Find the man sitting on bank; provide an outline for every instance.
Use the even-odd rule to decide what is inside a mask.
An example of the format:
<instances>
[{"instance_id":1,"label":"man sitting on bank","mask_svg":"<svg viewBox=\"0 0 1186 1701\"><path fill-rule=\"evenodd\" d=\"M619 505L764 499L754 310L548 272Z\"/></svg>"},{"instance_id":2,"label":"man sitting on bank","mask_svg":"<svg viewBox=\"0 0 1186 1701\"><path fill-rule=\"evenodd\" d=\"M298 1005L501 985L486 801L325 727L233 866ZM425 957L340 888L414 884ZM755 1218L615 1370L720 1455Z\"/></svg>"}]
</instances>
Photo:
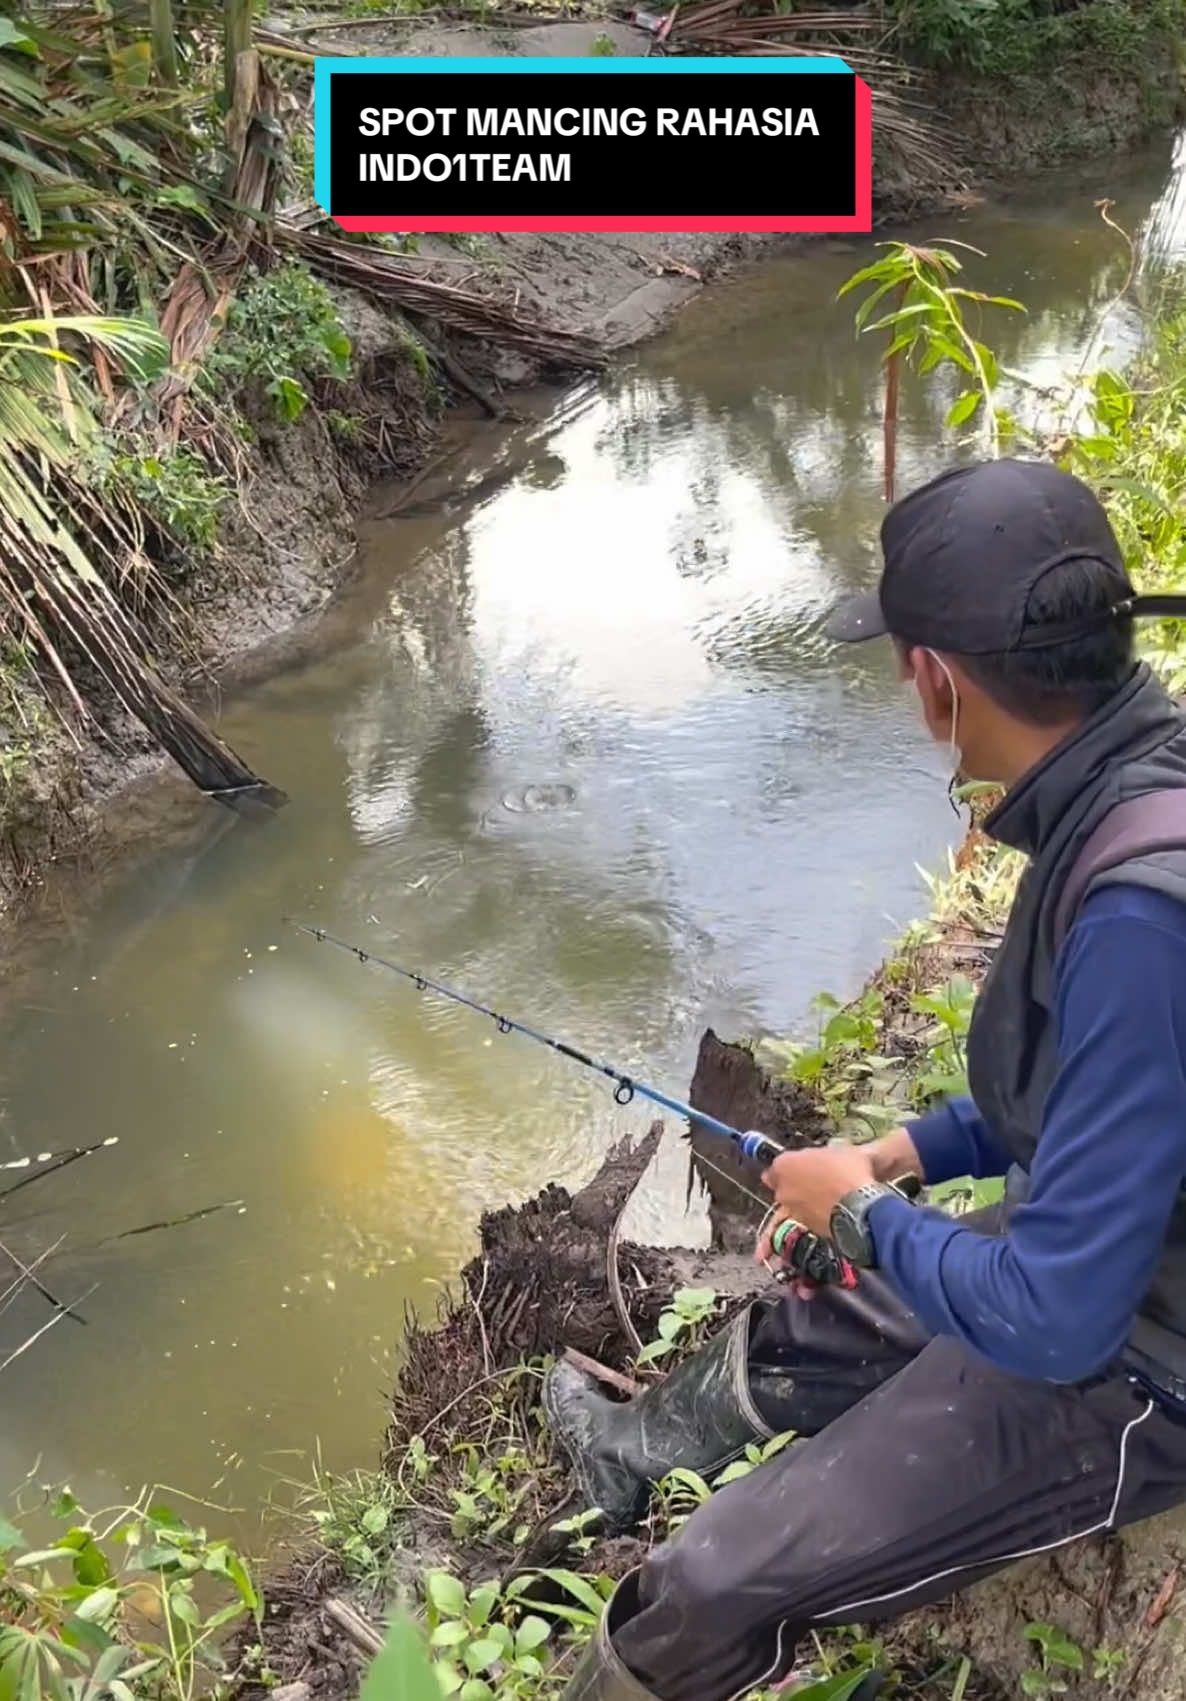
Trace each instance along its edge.
<instances>
[{"instance_id":1,"label":"man sitting on bank","mask_svg":"<svg viewBox=\"0 0 1186 1701\"><path fill-rule=\"evenodd\" d=\"M626 1405L605 1400L566 1362L549 1373L544 1403L587 1497L619 1529L640 1516L651 1484L677 1465L710 1472L753 1440L790 1430L808 1438L715 1495L618 1590L566 1693L570 1701L719 1701L787 1677L813 1627L892 1619L1022 1558L1145 1518L1186 1499L1186 718L1132 651L1135 616L1186 612L1186 598L1136 598L1107 516L1085 485L1047 464L1004 460L950 471L897 504L883 522L880 588L836 610L828 632L841 641L889 636L931 732L966 777L999 782L1007 795L985 824L987 833L1030 859L974 1015L967 1049L971 1094L869 1145L817 1147L780 1155L764 1178L776 1203L759 1255L784 1219L831 1237L859 1266L859 1285L760 1301L657 1386ZM932 1185L959 1176L1007 1176L1004 1205L961 1219L910 1204L886 1184L907 1172Z\"/></svg>"}]
</instances>

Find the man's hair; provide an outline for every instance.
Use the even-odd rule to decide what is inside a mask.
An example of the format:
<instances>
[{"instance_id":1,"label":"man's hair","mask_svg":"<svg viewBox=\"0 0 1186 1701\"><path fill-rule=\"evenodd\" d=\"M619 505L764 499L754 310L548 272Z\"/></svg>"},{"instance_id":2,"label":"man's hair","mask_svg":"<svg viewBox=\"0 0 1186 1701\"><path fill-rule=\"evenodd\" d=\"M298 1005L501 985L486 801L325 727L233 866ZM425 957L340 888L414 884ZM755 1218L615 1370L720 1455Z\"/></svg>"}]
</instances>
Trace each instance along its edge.
<instances>
[{"instance_id":1,"label":"man's hair","mask_svg":"<svg viewBox=\"0 0 1186 1701\"><path fill-rule=\"evenodd\" d=\"M1043 727L1091 715L1130 678L1134 665L1134 623L1131 617L1113 617L1088 634L1045 647L1013 650L989 655L957 656L961 668L998 706L1022 722ZM1034 622L1072 622L1098 611L1104 614L1117 600L1116 572L1092 560L1071 560L1050 569L1036 585L1027 605L1027 618Z\"/></svg>"}]
</instances>

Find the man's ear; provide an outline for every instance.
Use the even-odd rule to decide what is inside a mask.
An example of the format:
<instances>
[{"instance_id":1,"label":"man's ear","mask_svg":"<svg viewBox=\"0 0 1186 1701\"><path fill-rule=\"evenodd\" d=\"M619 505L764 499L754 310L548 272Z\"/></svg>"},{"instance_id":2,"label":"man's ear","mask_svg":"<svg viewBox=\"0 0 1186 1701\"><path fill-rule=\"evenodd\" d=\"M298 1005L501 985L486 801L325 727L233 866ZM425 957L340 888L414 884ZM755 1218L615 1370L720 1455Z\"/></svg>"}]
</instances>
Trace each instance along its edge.
<instances>
[{"instance_id":1,"label":"man's ear","mask_svg":"<svg viewBox=\"0 0 1186 1701\"><path fill-rule=\"evenodd\" d=\"M906 660L908 676L913 678L928 729L936 740L943 741L950 736L954 706L951 681L937 657L927 648L916 646L909 650Z\"/></svg>"}]
</instances>

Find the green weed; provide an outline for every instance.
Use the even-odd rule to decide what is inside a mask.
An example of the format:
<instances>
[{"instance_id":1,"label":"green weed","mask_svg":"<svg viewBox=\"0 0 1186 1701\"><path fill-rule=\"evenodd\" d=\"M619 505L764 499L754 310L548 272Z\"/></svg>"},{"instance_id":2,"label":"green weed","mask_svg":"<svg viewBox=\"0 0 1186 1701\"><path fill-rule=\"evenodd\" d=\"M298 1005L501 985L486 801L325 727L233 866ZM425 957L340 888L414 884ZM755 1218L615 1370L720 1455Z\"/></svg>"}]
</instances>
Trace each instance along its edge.
<instances>
[{"instance_id":1,"label":"green weed","mask_svg":"<svg viewBox=\"0 0 1186 1701\"><path fill-rule=\"evenodd\" d=\"M1092 1666L1091 1675L1094 1682L1106 1681L1113 1676L1127 1663L1128 1655L1124 1649L1112 1649L1102 1646L1091 1651Z\"/></svg>"},{"instance_id":2,"label":"green weed","mask_svg":"<svg viewBox=\"0 0 1186 1701\"><path fill-rule=\"evenodd\" d=\"M1175 0L1153 0L1149 5L1132 0L1089 0L1068 12L1049 7L1036 0L894 0L902 42L912 56L928 64L955 67L995 79L1033 78L1054 73L1070 60L1096 61L1113 73L1117 70L1148 76L1149 67L1165 57L1181 26L1181 9Z\"/></svg>"},{"instance_id":3,"label":"green weed","mask_svg":"<svg viewBox=\"0 0 1186 1701\"><path fill-rule=\"evenodd\" d=\"M327 287L298 263L290 262L264 273L256 273L241 287L229 310L226 327L208 355L202 372L203 383L233 402L252 386L262 388L277 416L287 424L299 419L310 403L306 383L323 375L344 381L351 375L352 347Z\"/></svg>"},{"instance_id":4,"label":"green weed","mask_svg":"<svg viewBox=\"0 0 1186 1701\"><path fill-rule=\"evenodd\" d=\"M652 1516L664 1534L674 1533L699 1506L707 1502L716 1491L743 1478L785 1449L795 1438L794 1432L787 1432L762 1443L753 1443L747 1446L742 1457L734 1460L714 1476L711 1483L698 1472L678 1466L655 1484L652 1493Z\"/></svg>"},{"instance_id":5,"label":"green weed","mask_svg":"<svg viewBox=\"0 0 1186 1701\"><path fill-rule=\"evenodd\" d=\"M360 416L345 413L340 410L330 408L323 413L322 418L332 437L343 444L356 446L364 440L365 434L364 424Z\"/></svg>"},{"instance_id":6,"label":"green weed","mask_svg":"<svg viewBox=\"0 0 1186 1701\"><path fill-rule=\"evenodd\" d=\"M544 1654L554 1628L545 1618L521 1611L494 1581L468 1592L458 1580L442 1570L428 1573L425 1584L430 1647L437 1651L436 1674L441 1691L447 1696L458 1695L458 1701L493 1701L496 1694L501 1698L534 1696L545 1673Z\"/></svg>"},{"instance_id":7,"label":"green weed","mask_svg":"<svg viewBox=\"0 0 1186 1701\"><path fill-rule=\"evenodd\" d=\"M813 1043L766 1041L763 1049L786 1076L813 1090L819 1097L830 1120L840 1129L851 1115L861 1126L852 1132L867 1135L882 1132L897 1113L887 1111L876 1089L885 1086L887 1072L892 1073L892 1065L879 1052L884 1012L884 996L875 988L868 988L847 1005L828 992L819 993L811 1003L819 1022Z\"/></svg>"},{"instance_id":8,"label":"green weed","mask_svg":"<svg viewBox=\"0 0 1186 1701\"><path fill-rule=\"evenodd\" d=\"M968 1093L966 1043L977 991L968 977L958 974L937 991L914 995L910 1002L911 1010L934 1018L934 1024L923 1038L926 1049L922 1066L915 1071L910 1086L910 1097L917 1106L926 1107L936 1101Z\"/></svg>"},{"instance_id":9,"label":"green weed","mask_svg":"<svg viewBox=\"0 0 1186 1701\"><path fill-rule=\"evenodd\" d=\"M313 1481L299 1488L294 1509L297 1519L306 1523L320 1545L339 1560L347 1576L371 1586L381 1586L387 1574L393 1549L397 1544L399 1513L404 1509L395 1485L384 1472L360 1470L339 1475L325 1470L319 1456L315 1459Z\"/></svg>"},{"instance_id":10,"label":"green weed","mask_svg":"<svg viewBox=\"0 0 1186 1701\"><path fill-rule=\"evenodd\" d=\"M400 1696L403 1701L440 1701L441 1692L433 1665L416 1626L406 1614L398 1613L392 1619L383 1646L366 1673L360 1692L360 1701L391 1701L392 1696Z\"/></svg>"},{"instance_id":11,"label":"green weed","mask_svg":"<svg viewBox=\"0 0 1186 1701\"><path fill-rule=\"evenodd\" d=\"M639 1365L651 1363L679 1348L684 1352L694 1351L703 1338L709 1324L718 1314L717 1293L711 1288L681 1288L674 1293L671 1305L658 1317L658 1338L644 1346L637 1359Z\"/></svg>"},{"instance_id":12,"label":"green weed","mask_svg":"<svg viewBox=\"0 0 1186 1701\"><path fill-rule=\"evenodd\" d=\"M534 1462L526 1452L509 1446L494 1457L484 1456L474 1444L466 1443L453 1449L463 1460L463 1483L448 1490L453 1506L449 1529L455 1539L468 1539L479 1533L492 1540L513 1531L518 1543L525 1539L530 1529L517 1521L517 1515L536 1477Z\"/></svg>"},{"instance_id":13,"label":"green weed","mask_svg":"<svg viewBox=\"0 0 1186 1701\"><path fill-rule=\"evenodd\" d=\"M1042 1697L1066 1692L1068 1686L1065 1677L1067 1673L1081 1674L1085 1668L1084 1651L1054 1626L1043 1623L1030 1623L1025 1628L1024 1634L1027 1640L1034 1644L1039 1656L1039 1665L1021 1674L1021 1685L1024 1695L1032 1697Z\"/></svg>"},{"instance_id":14,"label":"green weed","mask_svg":"<svg viewBox=\"0 0 1186 1701\"><path fill-rule=\"evenodd\" d=\"M133 441L98 446L92 459L99 491L117 503L130 501L167 537L186 554L208 555L215 546L220 517L232 495L229 481L221 474L213 471L199 453L182 445L169 450L153 450Z\"/></svg>"},{"instance_id":15,"label":"green weed","mask_svg":"<svg viewBox=\"0 0 1186 1701\"><path fill-rule=\"evenodd\" d=\"M23 1701L129 1701L137 1694L150 1694L160 1701L191 1701L225 1671L218 1639L232 1624L263 1619L263 1601L246 1562L228 1542L210 1538L204 1528L192 1526L146 1494L137 1503L90 1518L67 1489L52 1503L52 1516L67 1527L60 1538L37 1550L28 1550L18 1529L4 1519L0 1523L0 1691Z\"/></svg>"}]
</instances>

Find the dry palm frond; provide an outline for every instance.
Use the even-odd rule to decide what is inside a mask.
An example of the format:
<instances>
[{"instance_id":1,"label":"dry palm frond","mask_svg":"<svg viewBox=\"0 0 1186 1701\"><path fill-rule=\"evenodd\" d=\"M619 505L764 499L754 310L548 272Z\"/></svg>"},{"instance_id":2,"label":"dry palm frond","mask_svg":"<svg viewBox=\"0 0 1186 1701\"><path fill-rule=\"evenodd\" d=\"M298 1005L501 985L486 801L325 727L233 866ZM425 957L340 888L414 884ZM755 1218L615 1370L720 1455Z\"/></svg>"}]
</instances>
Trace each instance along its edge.
<instances>
[{"instance_id":1,"label":"dry palm frond","mask_svg":"<svg viewBox=\"0 0 1186 1701\"><path fill-rule=\"evenodd\" d=\"M133 89L99 73L101 61L80 25L64 36L19 17L12 26L26 53L20 65L12 53L0 55L0 195L8 211L3 238L10 258L80 249L101 242L117 248L133 237L145 240L144 206L177 182L192 142L177 115L186 98L176 92Z\"/></svg>"},{"instance_id":2,"label":"dry palm frond","mask_svg":"<svg viewBox=\"0 0 1186 1701\"><path fill-rule=\"evenodd\" d=\"M276 226L276 243L303 257L310 266L336 280L394 304L413 317L422 316L462 334L480 338L493 336L551 365L572 368L595 368L605 363L605 348L593 335L524 314L508 302L417 275L395 256L332 236L281 223Z\"/></svg>"},{"instance_id":3,"label":"dry palm frond","mask_svg":"<svg viewBox=\"0 0 1186 1701\"><path fill-rule=\"evenodd\" d=\"M89 713L75 678L79 661L99 677L204 791L220 794L265 790L252 772L158 676L145 657L139 631L91 557L107 549L104 533L110 520L78 474L78 451L98 429L84 397L72 387L76 358L60 345L63 337L79 339L142 371L165 358L161 335L135 320L71 317L0 321L0 602L8 612L7 625L29 642L58 680L76 714L85 720Z\"/></svg>"},{"instance_id":4,"label":"dry palm frond","mask_svg":"<svg viewBox=\"0 0 1186 1701\"><path fill-rule=\"evenodd\" d=\"M669 49L744 57L838 55L872 86L873 138L900 158L919 194L941 189L959 179L961 162L951 136L928 122L918 97L921 86L918 68L907 65L892 49L893 23L878 11L812 7L784 13L775 11L773 0L703 0L679 11L668 35Z\"/></svg>"},{"instance_id":5,"label":"dry palm frond","mask_svg":"<svg viewBox=\"0 0 1186 1701\"><path fill-rule=\"evenodd\" d=\"M278 132L276 86L256 52L249 49L238 54L232 104L228 119L227 200L235 210L217 243L204 257L184 263L169 293L161 317L161 328L171 348L171 370L157 397L160 408L169 415L174 440L181 431L183 402L197 368L219 331L254 241L273 211L280 182L280 164L275 139Z\"/></svg>"}]
</instances>

